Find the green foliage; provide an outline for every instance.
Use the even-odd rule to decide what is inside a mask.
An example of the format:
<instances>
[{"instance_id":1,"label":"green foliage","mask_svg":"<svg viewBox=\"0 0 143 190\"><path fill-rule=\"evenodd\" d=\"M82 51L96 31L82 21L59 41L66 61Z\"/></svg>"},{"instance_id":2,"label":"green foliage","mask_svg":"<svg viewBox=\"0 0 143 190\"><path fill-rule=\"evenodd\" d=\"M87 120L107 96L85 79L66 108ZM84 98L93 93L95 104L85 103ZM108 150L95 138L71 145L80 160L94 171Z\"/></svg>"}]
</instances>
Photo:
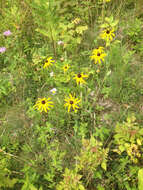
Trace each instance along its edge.
<instances>
[{"instance_id":1,"label":"green foliage","mask_svg":"<svg viewBox=\"0 0 143 190\"><path fill-rule=\"evenodd\" d=\"M122 124L117 124L115 130L116 134L114 135L115 141L115 143L119 146L117 151L115 148L114 152L115 151L120 154L125 151L126 151L129 156L130 156L132 161L134 162L138 162L138 158L142 157L141 156L140 151L141 151L141 147L137 147L142 145L142 141L143 131L135 122L135 118L136 119L132 114L132 116L127 118L127 122L126 122Z\"/></svg>"},{"instance_id":2,"label":"green foliage","mask_svg":"<svg viewBox=\"0 0 143 190\"><path fill-rule=\"evenodd\" d=\"M11 159L9 155L8 156L5 154L3 154L3 150L0 149L0 164L1 162L0 167L0 188L13 188L15 184L16 184L18 180L17 178L12 178L11 180L10 176L12 172L9 167L10 163L10 159Z\"/></svg>"},{"instance_id":3,"label":"green foliage","mask_svg":"<svg viewBox=\"0 0 143 190\"><path fill-rule=\"evenodd\" d=\"M102 143L97 141L96 140L92 135L91 138L89 140L83 139L82 140L82 146L80 154L76 158L77 162L78 162L77 166L76 166L78 170L83 170L84 172L85 173L89 173L90 176L90 173L94 172L99 165L105 170L106 170L106 164L107 160L106 160L108 153L108 149L103 149L102 147ZM85 175L89 176L87 174Z\"/></svg>"},{"instance_id":4,"label":"green foliage","mask_svg":"<svg viewBox=\"0 0 143 190\"><path fill-rule=\"evenodd\" d=\"M70 170L67 168L66 167L64 174L63 173L64 178L63 181L62 181L57 185L56 189L59 190L85 190L85 189L81 182L80 181L80 180L82 176L77 174L75 171L71 170Z\"/></svg>"},{"instance_id":5,"label":"green foliage","mask_svg":"<svg viewBox=\"0 0 143 190\"><path fill-rule=\"evenodd\" d=\"M143 38L142 28L143 22L141 10L142 0L136 1L90 0L86 1L70 0L1 0L0 5L0 87L0 189L5 190L9 189L18 190L51 190L55 189L60 190L94 190L143 190L143 175L142 169L143 163L143 132L142 128L143 124L142 117L143 108L142 101L143 90L142 63L143 50L142 46ZM40 112L34 107L35 103L40 108L49 104L43 101L38 103L43 97L54 103L47 112ZM101 56L103 49L105 53L104 59L101 59L101 63L94 59L96 65L91 58L92 53L96 59ZM112 27L115 31L106 31L104 40L101 36L101 32ZM107 41L106 36L111 32L112 39ZM69 94L76 97L68 102ZM4 31L11 31L11 35L5 35ZM50 63L48 67L44 68L45 63ZM49 56L53 62L48 62ZM65 65L70 66L66 71ZM69 113L67 107L71 108ZM87 77L82 78L82 74ZM56 89L55 94L52 89ZM4 52L2 47L6 48ZM77 79L80 81L78 85Z\"/></svg>"},{"instance_id":6,"label":"green foliage","mask_svg":"<svg viewBox=\"0 0 143 190\"><path fill-rule=\"evenodd\" d=\"M141 190L143 187L143 169L140 169L138 172L138 189Z\"/></svg>"}]
</instances>

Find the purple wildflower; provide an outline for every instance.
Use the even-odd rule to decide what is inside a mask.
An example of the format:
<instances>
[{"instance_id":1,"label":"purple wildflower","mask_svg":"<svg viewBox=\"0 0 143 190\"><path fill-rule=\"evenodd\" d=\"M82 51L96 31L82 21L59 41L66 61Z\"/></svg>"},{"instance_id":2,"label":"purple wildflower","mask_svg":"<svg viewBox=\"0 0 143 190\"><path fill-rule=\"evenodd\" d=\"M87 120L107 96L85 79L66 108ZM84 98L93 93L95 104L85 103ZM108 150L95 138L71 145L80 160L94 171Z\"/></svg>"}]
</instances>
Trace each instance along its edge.
<instances>
[{"instance_id":1,"label":"purple wildflower","mask_svg":"<svg viewBox=\"0 0 143 190\"><path fill-rule=\"evenodd\" d=\"M4 32L3 35L6 36L10 36L12 34L10 30L8 30Z\"/></svg>"},{"instance_id":2,"label":"purple wildflower","mask_svg":"<svg viewBox=\"0 0 143 190\"><path fill-rule=\"evenodd\" d=\"M0 53L4 53L6 50L6 48L4 47L0 47Z\"/></svg>"}]
</instances>

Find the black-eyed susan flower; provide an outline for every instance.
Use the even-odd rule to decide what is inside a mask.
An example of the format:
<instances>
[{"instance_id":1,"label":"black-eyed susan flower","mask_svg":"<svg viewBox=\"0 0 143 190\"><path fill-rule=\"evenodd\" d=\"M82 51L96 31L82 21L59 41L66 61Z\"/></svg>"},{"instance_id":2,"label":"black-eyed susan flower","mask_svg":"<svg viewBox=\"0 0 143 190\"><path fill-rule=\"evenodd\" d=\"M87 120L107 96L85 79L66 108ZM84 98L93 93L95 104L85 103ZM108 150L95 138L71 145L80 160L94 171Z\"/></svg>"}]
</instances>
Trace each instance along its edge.
<instances>
[{"instance_id":1,"label":"black-eyed susan flower","mask_svg":"<svg viewBox=\"0 0 143 190\"><path fill-rule=\"evenodd\" d=\"M104 47L100 47L102 46L98 47L92 50L92 53L93 55L99 52L100 53L104 52Z\"/></svg>"},{"instance_id":2,"label":"black-eyed susan flower","mask_svg":"<svg viewBox=\"0 0 143 190\"><path fill-rule=\"evenodd\" d=\"M101 38L107 41L112 41L115 36L114 31L114 29L106 28L108 29L103 30L100 35Z\"/></svg>"},{"instance_id":3,"label":"black-eyed susan flower","mask_svg":"<svg viewBox=\"0 0 143 190\"><path fill-rule=\"evenodd\" d=\"M88 75L81 73L77 74L74 74L74 78L72 79L75 79L78 86L78 84L85 84L86 83L84 79L85 78L89 77L88 76Z\"/></svg>"},{"instance_id":4,"label":"black-eyed susan flower","mask_svg":"<svg viewBox=\"0 0 143 190\"><path fill-rule=\"evenodd\" d=\"M105 55L106 57L106 53L104 53L104 51L102 47L98 48L100 49L94 49L92 52L92 56L90 56L90 58L92 61L93 59L95 64L98 63L100 64L102 60L103 62L104 60Z\"/></svg>"},{"instance_id":5,"label":"black-eyed susan flower","mask_svg":"<svg viewBox=\"0 0 143 190\"><path fill-rule=\"evenodd\" d=\"M40 112L45 111L46 112L52 108L53 106L53 102L49 100L51 100L51 98L38 98L37 102L36 103L33 107L40 111Z\"/></svg>"},{"instance_id":6,"label":"black-eyed susan flower","mask_svg":"<svg viewBox=\"0 0 143 190\"><path fill-rule=\"evenodd\" d=\"M77 98L75 98L75 94L73 97L70 93L69 96L70 97L65 98L66 103L63 105L66 107L68 107L68 112L70 112L71 108L75 111L76 114L78 108L79 108L78 104L82 101L81 100Z\"/></svg>"},{"instance_id":7,"label":"black-eyed susan flower","mask_svg":"<svg viewBox=\"0 0 143 190\"><path fill-rule=\"evenodd\" d=\"M52 65L54 65L52 64L56 62L55 61L52 57L48 57L50 58L46 58L48 59L46 60L44 65L43 68L46 68Z\"/></svg>"},{"instance_id":8,"label":"black-eyed susan flower","mask_svg":"<svg viewBox=\"0 0 143 190\"><path fill-rule=\"evenodd\" d=\"M66 63L63 67L64 73L71 67L67 64Z\"/></svg>"}]
</instances>

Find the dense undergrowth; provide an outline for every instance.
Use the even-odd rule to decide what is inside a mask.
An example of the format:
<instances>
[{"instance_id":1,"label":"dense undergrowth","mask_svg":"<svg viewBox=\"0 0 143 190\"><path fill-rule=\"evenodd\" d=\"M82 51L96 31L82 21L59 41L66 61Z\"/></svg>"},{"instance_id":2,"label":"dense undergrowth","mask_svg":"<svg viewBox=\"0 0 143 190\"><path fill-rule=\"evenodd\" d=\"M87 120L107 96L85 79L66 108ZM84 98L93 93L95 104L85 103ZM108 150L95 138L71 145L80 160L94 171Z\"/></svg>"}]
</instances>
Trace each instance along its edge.
<instances>
[{"instance_id":1,"label":"dense undergrowth","mask_svg":"<svg viewBox=\"0 0 143 190\"><path fill-rule=\"evenodd\" d=\"M1 0L0 5L0 120L0 190L7 190L95 190L143 190L143 66L143 0L23 0Z\"/></svg>"}]
</instances>

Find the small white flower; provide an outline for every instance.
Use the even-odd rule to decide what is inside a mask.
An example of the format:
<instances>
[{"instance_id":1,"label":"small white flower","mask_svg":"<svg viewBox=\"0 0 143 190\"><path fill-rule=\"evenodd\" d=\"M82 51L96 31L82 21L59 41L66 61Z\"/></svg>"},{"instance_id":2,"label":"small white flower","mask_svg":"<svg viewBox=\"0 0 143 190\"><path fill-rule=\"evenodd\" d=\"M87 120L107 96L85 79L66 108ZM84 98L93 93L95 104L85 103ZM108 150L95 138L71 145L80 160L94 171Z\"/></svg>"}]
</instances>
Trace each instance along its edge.
<instances>
[{"instance_id":1,"label":"small white flower","mask_svg":"<svg viewBox=\"0 0 143 190\"><path fill-rule=\"evenodd\" d=\"M62 41L58 41L57 44L60 45L64 45L64 42Z\"/></svg>"},{"instance_id":2,"label":"small white flower","mask_svg":"<svg viewBox=\"0 0 143 190\"><path fill-rule=\"evenodd\" d=\"M54 72L51 72L50 75L50 77L53 77L54 76Z\"/></svg>"},{"instance_id":3,"label":"small white flower","mask_svg":"<svg viewBox=\"0 0 143 190\"><path fill-rule=\"evenodd\" d=\"M54 88L49 91L54 95L56 94L57 90L58 89Z\"/></svg>"}]
</instances>

